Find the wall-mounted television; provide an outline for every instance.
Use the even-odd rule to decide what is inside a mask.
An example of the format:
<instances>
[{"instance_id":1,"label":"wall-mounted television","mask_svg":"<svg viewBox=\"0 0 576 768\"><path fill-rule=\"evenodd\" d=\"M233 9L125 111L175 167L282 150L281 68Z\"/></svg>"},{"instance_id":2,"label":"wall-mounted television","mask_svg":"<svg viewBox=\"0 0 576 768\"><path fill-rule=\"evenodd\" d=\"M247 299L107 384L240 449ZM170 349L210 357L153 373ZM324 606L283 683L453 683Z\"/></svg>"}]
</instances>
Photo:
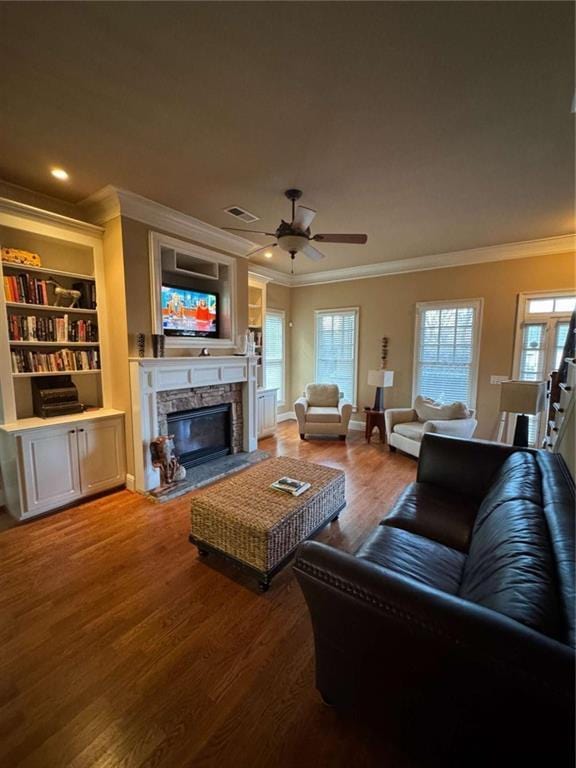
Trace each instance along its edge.
<instances>
[{"instance_id":1,"label":"wall-mounted television","mask_svg":"<svg viewBox=\"0 0 576 768\"><path fill-rule=\"evenodd\" d=\"M169 285L162 285L161 292L161 300L163 333L168 336L207 337L218 337L218 294L209 292L197 291Z\"/></svg>"}]
</instances>

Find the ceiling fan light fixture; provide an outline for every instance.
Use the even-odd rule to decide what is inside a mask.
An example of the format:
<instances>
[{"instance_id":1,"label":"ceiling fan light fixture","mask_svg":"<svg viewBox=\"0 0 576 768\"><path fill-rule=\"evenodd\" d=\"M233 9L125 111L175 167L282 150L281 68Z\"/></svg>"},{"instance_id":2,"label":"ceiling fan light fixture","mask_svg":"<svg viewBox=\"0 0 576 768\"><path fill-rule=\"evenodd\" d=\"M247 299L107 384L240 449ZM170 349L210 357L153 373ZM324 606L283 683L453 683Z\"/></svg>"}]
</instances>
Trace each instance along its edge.
<instances>
[{"instance_id":1,"label":"ceiling fan light fixture","mask_svg":"<svg viewBox=\"0 0 576 768\"><path fill-rule=\"evenodd\" d=\"M308 244L309 240L307 236L301 235L291 235L289 234L278 237L278 245L283 250L291 253L300 251Z\"/></svg>"}]
</instances>

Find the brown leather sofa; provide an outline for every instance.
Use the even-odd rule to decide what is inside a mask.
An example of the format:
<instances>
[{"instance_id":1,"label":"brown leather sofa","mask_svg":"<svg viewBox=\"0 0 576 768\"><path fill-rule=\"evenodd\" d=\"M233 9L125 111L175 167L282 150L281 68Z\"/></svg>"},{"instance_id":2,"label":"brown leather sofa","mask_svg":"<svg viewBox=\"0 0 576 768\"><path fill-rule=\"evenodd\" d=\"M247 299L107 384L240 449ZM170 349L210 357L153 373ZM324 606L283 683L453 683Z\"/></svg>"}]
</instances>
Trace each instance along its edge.
<instances>
[{"instance_id":1,"label":"brown leather sofa","mask_svg":"<svg viewBox=\"0 0 576 768\"><path fill-rule=\"evenodd\" d=\"M429 434L423 440L416 482L407 487L392 510L354 556L318 542L306 542L298 549L294 569L309 607L315 639L317 687L327 704L369 712L384 723L391 714L406 721L414 740L454 750L468 750L468 760L460 752L455 764L469 765L481 747L486 754L528 759L539 755L549 765L573 764L574 647L576 642L574 484L560 455L496 444ZM428 741L422 735L421 724L428 725Z\"/></svg>"}]
</instances>

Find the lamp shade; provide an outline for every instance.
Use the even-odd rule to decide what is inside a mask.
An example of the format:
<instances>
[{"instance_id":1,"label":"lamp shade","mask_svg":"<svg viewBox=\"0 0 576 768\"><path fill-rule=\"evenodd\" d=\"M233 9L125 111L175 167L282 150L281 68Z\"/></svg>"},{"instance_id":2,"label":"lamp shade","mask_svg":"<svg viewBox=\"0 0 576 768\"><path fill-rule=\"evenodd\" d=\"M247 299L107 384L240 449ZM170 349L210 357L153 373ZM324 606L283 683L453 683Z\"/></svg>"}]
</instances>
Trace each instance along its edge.
<instances>
[{"instance_id":1,"label":"lamp shade","mask_svg":"<svg viewBox=\"0 0 576 768\"><path fill-rule=\"evenodd\" d=\"M368 385L378 387L389 387L393 386L393 382L394 372L386 369L382 369L378 370L369 370L368 375Z\"/></svg>"},{"instance_id":2,"label":"lamp shade","mask_svg":"<svg viewBox=\"0 0 576 768\"><path fill-rule=\"evenodd\" d=\"M501 383L500 400L500 411L504 412L522 414L536 414L541 412L545 408L546 390L546 383L543 381L532 381L510 380Z\"/></svg>"}]
</instances>

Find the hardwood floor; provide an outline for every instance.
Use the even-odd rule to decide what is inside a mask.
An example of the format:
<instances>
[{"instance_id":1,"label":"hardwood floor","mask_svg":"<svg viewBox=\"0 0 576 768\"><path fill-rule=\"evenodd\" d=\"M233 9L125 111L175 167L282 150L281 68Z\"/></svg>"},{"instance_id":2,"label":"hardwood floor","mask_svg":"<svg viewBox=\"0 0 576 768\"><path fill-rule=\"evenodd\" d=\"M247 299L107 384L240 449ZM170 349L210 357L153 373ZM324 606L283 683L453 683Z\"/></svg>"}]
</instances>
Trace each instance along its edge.
<instances>
[{"instance_id":1,"label":"hardwood floor","mask_svg":"<svg viewBox=\"0 0 576 768\"><path fill-rule=\"evenodd\" d=\"M386 736L384 722L380 733L323 705L314 687L313 641L308 612L290 566L275 578L268 593L261 595L243 572L213 556L201 561L187 539L190 495L165 504L153 504L137 494L123 491L0 533L0 767L165 768L312 766L390 766L400 768L413 764ZM346 470L348 505L339 518L316 537L352 552L386 512L404 485L414 479L416 462L375 442L366 446L362 433L354 432L346 444L335 440L300 442L294 422L281 423L277 437L260 441L261 449L319 462Z\"/></svg>"}]
</instances>

